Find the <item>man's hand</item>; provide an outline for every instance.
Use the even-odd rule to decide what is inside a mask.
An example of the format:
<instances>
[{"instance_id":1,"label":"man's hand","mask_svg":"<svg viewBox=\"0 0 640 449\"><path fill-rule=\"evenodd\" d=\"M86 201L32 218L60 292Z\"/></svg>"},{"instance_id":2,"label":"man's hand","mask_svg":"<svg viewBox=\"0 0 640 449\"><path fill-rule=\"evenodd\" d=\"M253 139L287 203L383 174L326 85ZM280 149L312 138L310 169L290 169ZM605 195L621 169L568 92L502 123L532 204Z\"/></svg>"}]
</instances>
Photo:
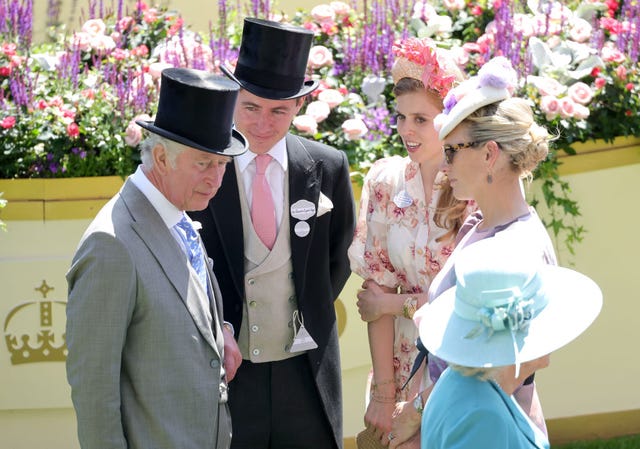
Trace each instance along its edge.
<instances>
[{"instance_id":1,"label":"man's hand","mask_svg":"<svg viewBox=\"0 0 640 449\"><path fill-rule=\"evenodd\" d=\"M237 371L242 362L242 356L236 341L232 332L227 326L223 325L224 347L224 367L226 374L226 379L228 383L234 378Z\"/></svg>"}]
</instances>

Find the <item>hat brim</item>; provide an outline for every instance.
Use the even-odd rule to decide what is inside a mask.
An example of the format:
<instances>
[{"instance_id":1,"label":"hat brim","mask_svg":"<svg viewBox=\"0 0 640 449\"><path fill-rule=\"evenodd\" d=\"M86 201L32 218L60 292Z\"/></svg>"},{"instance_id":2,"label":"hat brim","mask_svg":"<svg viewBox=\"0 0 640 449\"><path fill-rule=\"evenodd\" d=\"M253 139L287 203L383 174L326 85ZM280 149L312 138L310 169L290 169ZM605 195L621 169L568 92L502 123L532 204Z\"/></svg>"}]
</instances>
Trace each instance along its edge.
<instances>
[{"instance_id":1,"label":"hat brim","mask_svg":"<svg viewBox=\"0 0 640 449\"><path fill-rule=\"evenodd\" d=\"M460 318L454 311L456 286L447 290L426 306L420 322L419 331L420 339L429 352L447 362L467 367L486 368L504 366L527 362L546 355L567 344L583 333L596 318L602 308L602 293L596 283L588 277L570 269L548 265L541 269L544 292L549 302L530 322L527 330L514 332L515 344L510 331L496 331L489 338L486 329L472 337L480 323Z\"/></svg>"},{"instance_id":2,"label":"hat brim","mask_svg":"<svg viewBox=\"0 0 640 449\"><path fill-rule=\"evenodd\" d=\"M449 113L445 115L445 119L442 123L439 133L439 138L441 141L445 139L447 135L467 117L472 113L484 106L509 98L511 95L507 88L498 88L490 86L483 86L468 93L453 107Z\"/></svg>"},{"instance_id":3,"label":"hat brim","mask_svg":"<svg viewBox=\"0 0 640 449\"><path fill-rule=\"evenodd\" d=\"M220 68L223 73L238 84L244 89L257 96L263 98L277 100L285 100L299 98L308 95L319 87L319 80L309 80L305 81L299 91L292 93L289 91L284 91L266 88L258 85L247 82L236 77L232 71L226 66L221 64Z\"/></svg>"},{"instance_id":4,"label":"hat brim","mask_svg":"<svg viewBox=\"0 0 640 449\"><path fill-rule=\"evenodd\" d=\"M155 126L153 121L135 121L138 125L149 131L186 146L207 152L231 157L240 155L244 153L248 150L248 143L245 137L238 131L234 129L231 130L231 137L229 145L223 148L214 148L205 146L159 127Z\"/></svg>"}]
</instances>

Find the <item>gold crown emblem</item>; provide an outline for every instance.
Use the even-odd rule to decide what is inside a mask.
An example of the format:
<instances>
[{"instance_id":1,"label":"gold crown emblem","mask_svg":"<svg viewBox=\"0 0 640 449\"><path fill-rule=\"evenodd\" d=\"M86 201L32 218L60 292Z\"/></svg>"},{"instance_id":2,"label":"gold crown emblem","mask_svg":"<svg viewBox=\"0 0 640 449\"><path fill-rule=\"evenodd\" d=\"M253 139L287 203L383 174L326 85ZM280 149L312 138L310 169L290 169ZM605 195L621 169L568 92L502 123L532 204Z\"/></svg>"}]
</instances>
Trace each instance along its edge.
<instances>
[{"instance_id":1,"label":"gold crown emblem","mask_svg":"<svg viewBox=\"0 0 640 449\"><path fill-rule=\"evenodd\" d=\"M11 356L11 363L14 365L39 362L65 362L67 353L66 340L64 330L65 320L57 317L65 315L66 302L46 300L47 293L53 289L43 280L42 285L34 290L41 292L45 300L38 300L19 304L11 310L6 317L4 325L5 341ZM57 318L54 326L54 317Z\"/></svg>"}]
</instances>

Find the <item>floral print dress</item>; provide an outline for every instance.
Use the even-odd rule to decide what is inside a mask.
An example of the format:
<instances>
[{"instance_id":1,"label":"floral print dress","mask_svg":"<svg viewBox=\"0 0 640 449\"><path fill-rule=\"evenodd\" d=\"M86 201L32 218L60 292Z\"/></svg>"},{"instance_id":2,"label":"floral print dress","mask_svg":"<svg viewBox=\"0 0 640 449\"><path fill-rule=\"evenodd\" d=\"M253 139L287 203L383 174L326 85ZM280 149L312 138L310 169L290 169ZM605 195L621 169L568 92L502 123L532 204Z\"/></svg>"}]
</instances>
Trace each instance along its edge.
<instances>
[{"instance_id":1,"label":"floral print dress","mask_svg":"<svg viewBox=\"0 0 640 449\"><path fill-rule=\"evenodd\" d=\"M426 204L423 185L418 163L412 162L409 157L392 156L377 161L367 174L362 191L359 216L354 239L348 251L352 271L365 279L371 279L383 286L396 287L403 293L418 293L427 292L431 282L455 247L453 238L438 242L438 238L443 236L448 232L434 224L433 217L440 194L441 184L444 175L440 172L435 180L430 204ZM395 316L394 359L396 401L407 401L410 388L400 389L408 379L417 351L415 344L419 332L413 321L400 316Z\"/></svg>"}]
</instances>

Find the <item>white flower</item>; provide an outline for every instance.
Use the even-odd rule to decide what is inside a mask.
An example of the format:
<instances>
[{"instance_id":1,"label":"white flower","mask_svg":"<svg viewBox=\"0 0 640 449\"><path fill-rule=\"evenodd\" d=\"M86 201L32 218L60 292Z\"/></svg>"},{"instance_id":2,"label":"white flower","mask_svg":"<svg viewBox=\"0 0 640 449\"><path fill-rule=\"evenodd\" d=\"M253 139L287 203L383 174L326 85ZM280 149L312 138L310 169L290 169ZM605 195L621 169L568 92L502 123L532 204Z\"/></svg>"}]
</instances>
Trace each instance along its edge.
<instances>
[{"instance_id":1,"label":"white flower","mask_svg":"<svg viewBox=\"0 0 640 449\"><path fill-rule=\"evenodd\" d=\"M314 118L317 123L320 123L328 117L330 113L330 107L326 102L317 100L312 102L308 104L305 115L308 115Z\"/></svg>"},{"instance_id":2,"label":"white flower","mask_svg":"<svg viewBox=\"0 0 640 449\"><path fill-rule=\"evenodd\" d=\"M347 140L353 141L358 140L364 136L367 133L368 129L366 125L361 118L354 118L352 119L348 119L343 123L341 127L344 133Z\"/></svg>"},{"instance_id":3,"label":"white flower","mask_svg":"<svg viewBox=\"0 0 640 449\"><path fill-rule=\"evenodd\" d=\"M338 90L334 89L325 89L318 94L318 100L322 101L328 104L328 106L332 109L339 105L344 101L344 97Z\"/></svg>"},{"instance_id":4,"label":"white flower","mask_svg":"<svg viewBox=\"0 0 640 449\"><path fill-rule=\"evenodd\" d=\"M294 127L299 131L303 133L311 134L315 134L317 131L317 123L314 117L304 114L295 117L293 121Z\"/></svg>"}]
</instances>

